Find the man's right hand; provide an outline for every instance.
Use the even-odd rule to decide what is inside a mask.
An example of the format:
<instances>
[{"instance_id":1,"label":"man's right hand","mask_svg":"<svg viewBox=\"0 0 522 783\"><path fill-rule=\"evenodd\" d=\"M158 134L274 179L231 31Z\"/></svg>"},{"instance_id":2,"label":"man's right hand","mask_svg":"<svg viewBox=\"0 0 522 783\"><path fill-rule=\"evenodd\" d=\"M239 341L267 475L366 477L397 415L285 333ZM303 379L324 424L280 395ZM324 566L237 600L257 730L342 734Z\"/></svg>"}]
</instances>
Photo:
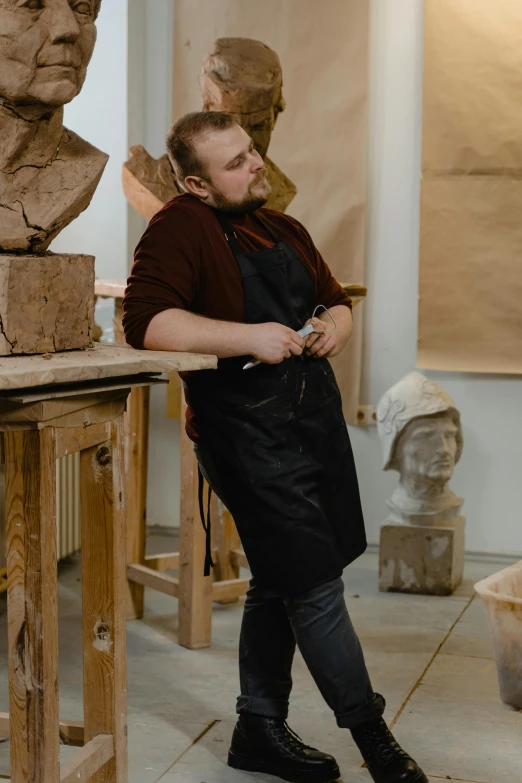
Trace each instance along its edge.
<instances>
[{"instance_id":1,"label":"man's right hand","mask_svg":"<svg viewBox=\"0 0 522 783\"><path fill-rule=\"evenodd\" d=\"M276 322L271 322L266 324L252 325L251 330L250 353L255 359L267 364L277 364L293 355L300 356L303 352L305 341L296 331Z\"/></svg>"}]
</instances>

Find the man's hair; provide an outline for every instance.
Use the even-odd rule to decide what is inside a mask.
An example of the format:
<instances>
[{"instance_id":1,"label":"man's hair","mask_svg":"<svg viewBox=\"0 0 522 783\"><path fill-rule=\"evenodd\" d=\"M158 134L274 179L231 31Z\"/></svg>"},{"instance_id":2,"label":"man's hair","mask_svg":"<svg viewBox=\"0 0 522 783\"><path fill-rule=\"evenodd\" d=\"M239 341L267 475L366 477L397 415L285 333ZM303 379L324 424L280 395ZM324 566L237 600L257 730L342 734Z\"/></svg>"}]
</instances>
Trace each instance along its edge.
<instances>
[{"instance_id":1,"label":"man's hair","mask_svg":"<svg viewBox=\"0 0 522 783\"><path fill-rule=\"evenodd\" d=\"M237 123L233 116L224 112L193 112L185 115L172 126L166 138L167 152L178 182L181 188L185 190L184 181L187 176L197 176L204 179L207 175L206 165L196 155L195 142L207 134L216 131L224 131Z\"/></svg>"}]
</instances>

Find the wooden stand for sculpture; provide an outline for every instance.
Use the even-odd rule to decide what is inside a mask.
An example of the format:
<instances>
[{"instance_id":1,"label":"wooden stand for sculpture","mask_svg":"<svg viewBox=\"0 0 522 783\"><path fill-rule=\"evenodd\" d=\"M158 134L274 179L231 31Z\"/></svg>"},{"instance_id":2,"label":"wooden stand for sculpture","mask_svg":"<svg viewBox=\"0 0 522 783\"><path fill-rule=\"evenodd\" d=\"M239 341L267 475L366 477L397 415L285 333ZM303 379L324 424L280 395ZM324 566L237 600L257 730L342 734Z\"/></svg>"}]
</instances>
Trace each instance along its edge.
<instances>
[{"instance_id":1,"label":"wooden stand for sculpture","mask_svg":"<svg viewBox=\"0 0 522 783\"><path fill-rule=\"evenodd\" d=\"M0 385L0 421L6 470L6 488L8 571L8 647L10 714L0 714L0 733L11 737L11 783L75 783L79 781L127 783L126 671L125 486L123 479L123 413L130 388L147 387L156 381L151 374L180 369L212 368L216 363L214 357L138 351L101 345L91 351L75 351L51 356L10 357L1 361ZM58 627L56 526L56 459L77 451L81 452L82 566L84 724L58 721ZM59 766L59 741L81 747L76 756Z\"/></svg>"},{"instance_id":2,"label":"wooden stand for sculpture","mask_svg":"<svg viewBox=\"0 0 522 783\"><path fill-rule=\"evenodd\" d=\"M463 575L465 547L465 517L459 517L455 524L434 526L390 523L381 526L379 554L379 591L384 592L398 592L431 595L451 595L461 584Z\"/></svg>"},{"instance_id":3,"label":"wooden stand for sculpture","mask_svg":"<svg viewBox=\"0 0 522 783\"><path fill-rule=\"evenodd\" d=\"M149 587L179 599L179 643L192 650L210 646L212 629L212 602L227 603L234 602L248 591L249 579L240 579L240 567L249 568L232 516L219 502L214 505L213 524L213 558L216 565L211 578L202 576L205 553L205 536L200 517L197 490L197 460L184 427L186 405L180 383L172 378L169 390L169 401L171 408L176 408L181 419L181 488L180 511L180 551L146 556L146 511L149 405L149 389L135 389L131 391L125 428L126 436L126 453L130 456L127 470L129 505L127 520L127 572L129 583L128 619L138 619L144 615L144 586ZM126 282L119 280L97 280L95 284L96 296L115 298L114 330L116 342L126 344L121 323L123 298ZM366 295L366 287L348 284L343 286L356 304ZM176 578L161 572L178 569L180 574Z\"/></svg>"}]
</instances>

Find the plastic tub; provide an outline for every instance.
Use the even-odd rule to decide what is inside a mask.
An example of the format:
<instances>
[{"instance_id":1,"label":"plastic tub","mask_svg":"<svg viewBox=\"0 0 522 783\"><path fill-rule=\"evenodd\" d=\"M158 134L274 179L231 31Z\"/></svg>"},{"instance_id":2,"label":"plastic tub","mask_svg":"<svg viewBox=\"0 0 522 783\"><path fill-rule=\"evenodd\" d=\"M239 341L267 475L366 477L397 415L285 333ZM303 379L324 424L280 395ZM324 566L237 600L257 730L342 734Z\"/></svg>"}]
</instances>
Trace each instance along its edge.
<instances>
[{"instance_id":1,"label":"plastic tub","mask_svg":"<svg viewBox=\"0 0 522 783\"><path fill-rule=\"evenodd\" d=\"M505 703L518 709L522 709L522 561L519 562L475 584L476 591L485 604L494 642L501 700Z\"/></svg>"}]
</instances>

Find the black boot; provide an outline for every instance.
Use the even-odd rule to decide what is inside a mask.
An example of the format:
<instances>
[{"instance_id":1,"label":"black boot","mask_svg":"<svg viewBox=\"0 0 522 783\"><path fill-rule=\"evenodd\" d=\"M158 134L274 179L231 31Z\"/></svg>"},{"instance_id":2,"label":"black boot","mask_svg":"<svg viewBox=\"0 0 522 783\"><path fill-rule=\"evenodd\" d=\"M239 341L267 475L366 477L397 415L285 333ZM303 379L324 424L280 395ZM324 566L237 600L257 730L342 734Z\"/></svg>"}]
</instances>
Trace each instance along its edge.
<instances>
[{"instance_id":1,"label":"black boot","mask_svg":"<svg viewBox=\"0 0 522 783\"><path fill-rule=\"evenodd\" d=\"M228 758L229 766L247 771L262 772L276 776L292 783L330 783L337 780L340 776L339 766L334 758L304 744L300 739L287 725L285 721L247 714L241 714L234 731Z\"/></svg>"},{"instance_id":2,"label":"black boot","mask_svg":"<svg viewBox=\"0 0 522 783\"><path fill-rule=\"evenodd\" d=\"M428 778L416 763L398 744L389 730L383 718L358 726L352 730L352 735L366 763L375 783L429 783Z\"/></svg>"}]
</instances>

